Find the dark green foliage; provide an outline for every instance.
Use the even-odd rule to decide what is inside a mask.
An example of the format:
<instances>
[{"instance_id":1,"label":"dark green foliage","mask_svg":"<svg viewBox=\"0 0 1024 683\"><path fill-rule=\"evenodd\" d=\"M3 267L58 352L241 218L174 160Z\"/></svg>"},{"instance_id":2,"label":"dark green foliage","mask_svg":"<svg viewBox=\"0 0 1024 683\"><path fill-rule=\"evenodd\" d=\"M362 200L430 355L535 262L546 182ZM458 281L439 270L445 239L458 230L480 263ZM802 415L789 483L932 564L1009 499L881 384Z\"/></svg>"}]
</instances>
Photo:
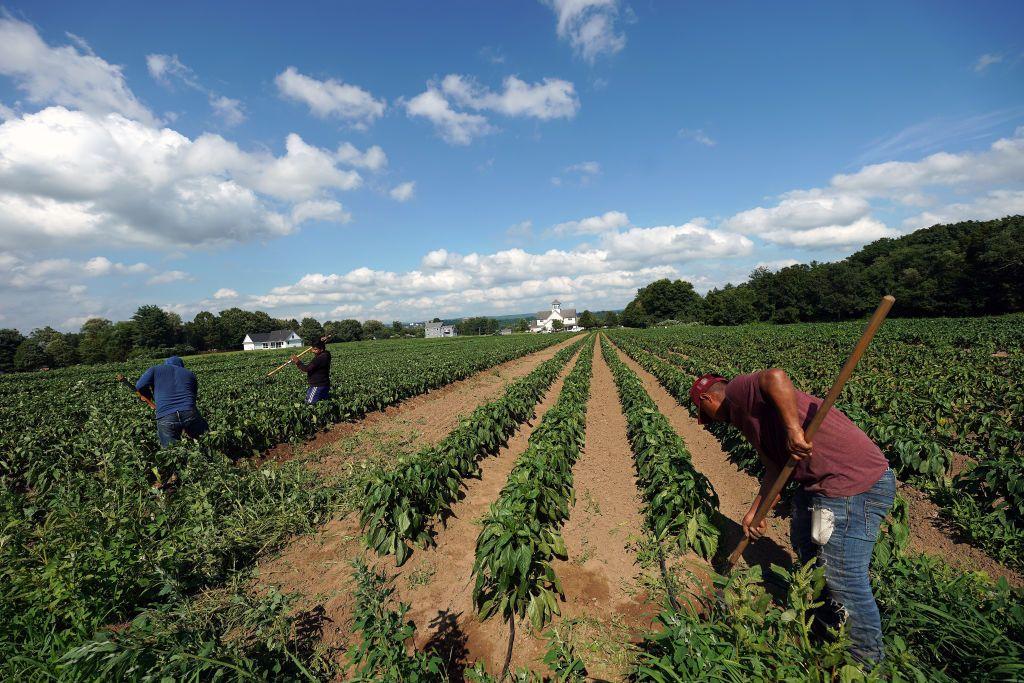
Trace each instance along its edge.
<instances>
[{"instance_id":1,"label":"dark green foliage","mask_svg":"<svg viewBox=\"0 0 1024 683\"><path fill-rule=\"evenodd\" d=\"M312 342L321 338L325 335L325 329L315 318L307 317L302 320L300 325L296 331L298 335L307 345L312 344Z\"/></svg>"},{"instance_id":2,"label":"dark green foliage","mask_svg":"<svg viewBox=\"0 0 1024 683\"><path fill-rule=\"evenodd\" d=\"M613 374L627 423L627 434L634 454L636 471L645 502L644 511L646 524L652 537L658 541L668 540L684 552L691 549L706 559L712 558L718 546L719 531L712 522L718 509L718 498L709 480L694 468L685 444L658 409L635 374L619 359L610 343L602 337L602 353Z\"/></svg>"},{"instance_id":3,"label":"dark green foliage","mask_svg":"<svg viewBox=\"0 0 1024 683\"><path fill-rule=\"evenodd\" d=\"M324 329L327 334L333 335L332 342L340 342L357 341L361 339L362 331L362 326L357 320L351 319L347 319L336 322L328 322L324 324Z\"/></svg>"},{"instance_id":4,"label":"dark green foliage","mask_svg":"<svg viewBox=\"0 0 1024 683\"><path fill-rule=\"evenodd\" d=\"M26 339L15 329L6 328L0 330L0 372L6 373L11 372L15 369L14 357L19 345Z\"/></svg>"},{"instance_id":5,"label":"dark green foliage","mask_svg":"<svg viewBox=\"0 0 1024 683\"><path fill-rule=\"evenodd\" d=\"M481 316L466 318L455 324L459 335L485 335L498 333L502 323L495 319Z\"/></svg>"},{"instance_id":6,"label":"dark green foliage","mask_svg":"<svg viewBox=\"0 0 1024 683\"><path fill-rule=\"evenodd\" d=\"M0 679L31 680L53 676L64 653L92 640L99 629L130 620L143 609L173 633L165 639L139 631L140 640L125 641L129 650L148 642L171 658L174 638L197 652L206 647L207 634L180 634L165 604L182 604L249 568L258 554L281 544L293 534L311 530L363 485L360 478L326 482L297 462L254 467L231 458L314 433L332 422L364 414L561 340L551 335L452 340L440 345L413 341L333 347L335 395L312 408L301 403L303 378L299 372L283 372L264 382L252 381L285 359L288 351L208 356L188 362L200 377L200 407L212 429L199 440L159 450L151 411L113 378L118 371L135 378L145 365L85 367L0 378L0 606ZM60 676L73 679L77 674L67 669Z\"/></svg>"},{"instance_id":7,"label":"dark green foliage","mask_svg":"<svg viewBox=\"0 0 1024 683\"><path fill-rule=\"evenodd\" d=\"M576 364L565 380L557 401L531 435L527 449L521 454L497 500L484 517L476 545L474 602L482 619L498 614L504 620L527 617L535 630L540 630L559 612L558 599L564 594L551 563L556 558L567 559L565 544L559 530L568 518L573 499L572 468L583 445L593 352L593 337L588 335Z\"/></svg>"},{"instance_id":8,"label":"dark green foliage","mask_svg":"<svg viewBox=\"0 0 1024 683\"><path fill-rule=\"evenodd\" d=\"M356 601L353 626L360 634L361 642L348 653L355 670L345 677L349 681L367 681L391 683L412 683L443 680L443 662L439 657L415 651L408 653L406 643L415 634L415 624L404 619L410 607L402 602L392 609L394 588L390 586L385 575L368 568L364 561L358 559L354 564L356 571Z\"/></svg>"},{"instance_id":9,"label":"dark green foliage","mask_svg":"<svg viewBox=\"0 0 1024 683\"><path fill-rule=\"evenodd\" d=\"M898 475L933 490L951 521L970 539L1010 565L1021 567L1024 554L1024 493L1019 453L1024 439L1024 316L951 320L889 320L879 333L836 404L880 446ZM679 402L694 411L687 395L694 377L710 370L727 376L779 366L785 369L798 388L823 397L863 328L859 323L782 326L744 326L732 328L676 328L635 333L620 331L613 334L624 350L653 374ZM736 429L724 424L709 425L738 465L760 474L760 460ZM950 472L956 456L969 456L966 468L953 478Z\"/></svg>"},{"instance_id":10,"label":"dark green foliage","mask_svg":"<svg viewBox=\"0 0 1024 683\"><path fill-rule=\"evenodd\" d=\"M36 370L48 366L51 361L46 353L44 346L34 339L29 338L23 340L17 347L13 357L13 365L15 370L22 372Z\"/></svg>"},{"instance_id":11,"label":"dark green foliage","mask_svg":"<svg viewBox=\"0 0 1024 683\"><path fill-rule=\"evenodd\" d=\"M631 327L646 327L663 319L696 320L715 325L731 325L755 322L837 321L870 314L883 294L895 295L894 317L990 315L1024 310L1024 215L983 222L970 221L946 225L936 225L896 239L884 238L866 246L843 261L792 265L773 273L764 267L754 270L746 283L710 290L701 302L687 282L660 280L640 290L623 314L622 323Z\"/></svg>"},{"instance_id":12,"label":"dark green foliage","mask_svg":"<svg viewBox=\"0 0 1024 683\"><path fill-rule=\"evenodd\" d=\"M585 329L592 329L598 326L597 319L590 310L584 310L580 315L577 322L579 326Z\"/></svg>"},{"instance_id":13,"label":"dark green foliage","mask_svg":"<svg viewBox=\"0 0 1024 683\"><path fill-rule=\"evenodd\" d=\"M154 305L146 305L138 308L132 319L134 326L134 337L133 342L135 346L153 348L171 346L178 341L179 331L175 325L175 316ZM180 324L180 319L176 322Z\"/></svg>"},{"instance_id":14,"label":"dark green foliage","mask_svg":"<svg viewBox=\"0 0 1024 683\"><path fill-rule=\"evenodd\" d=\"M522 423L533 415L535 406L579 347L578 341L543 363L525 377L511 384L500 399L480 406L440 443L426 448L395 468L378 473L366 484L360 521L366 543L379 553L394 554L400 566L411 556L413 544L422 546L431 542L429 526L452 505L458 497L464 479L478 474L480 457L497 453Z\"/></svg>"}]
</instances>

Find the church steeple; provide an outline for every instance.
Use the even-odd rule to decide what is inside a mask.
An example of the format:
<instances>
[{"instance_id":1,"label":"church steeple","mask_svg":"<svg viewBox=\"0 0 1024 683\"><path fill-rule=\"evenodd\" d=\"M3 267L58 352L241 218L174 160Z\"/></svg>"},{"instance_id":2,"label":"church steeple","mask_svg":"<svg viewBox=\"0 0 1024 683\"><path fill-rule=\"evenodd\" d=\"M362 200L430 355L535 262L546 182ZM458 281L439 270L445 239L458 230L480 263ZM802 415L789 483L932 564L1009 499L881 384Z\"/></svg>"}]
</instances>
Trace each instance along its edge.
<instances>
[{"instance_id":1,"label":"church steeple","mask_svg":"<svg viewBox=\"0 0 1024 683\"><path fill-rule=\"evenodd\" d=\"M552 312L556 312L560 311L560 301L556 300L552 301L551 308Z\"/></svg>"}]
</instances>

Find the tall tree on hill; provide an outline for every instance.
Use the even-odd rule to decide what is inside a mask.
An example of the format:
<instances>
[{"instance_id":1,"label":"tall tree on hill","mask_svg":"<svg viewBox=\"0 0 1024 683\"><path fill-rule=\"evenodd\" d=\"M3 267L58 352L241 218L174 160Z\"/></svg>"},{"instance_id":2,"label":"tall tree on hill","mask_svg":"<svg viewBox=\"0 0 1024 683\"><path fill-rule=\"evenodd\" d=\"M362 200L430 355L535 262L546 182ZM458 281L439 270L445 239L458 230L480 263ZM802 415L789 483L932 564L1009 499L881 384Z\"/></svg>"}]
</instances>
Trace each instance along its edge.
<instances>
[{"instance_id":1,"label":"tall tree on hill","mask_svg":"<svg viewBox=\"0 0 1024 683\"><path fill-rule=\"evenodd\" d=\"M22 372L37 370L41 368L49 366L50 360L41 344L37 341L31 338L27 338L21 342L16 350L13 361L15 370Z\"/></svg>"},{"instance_id":2,"label":"tall tree on hill","mask_svg":"<svg viewBox=\"0 0 1024 683\"><path fill-rule=\"evenodd\" d=\"M217 348L221 337L221 331L218 318L208 311L200 311L191 322L185 325L185 341L198 350L211 350Z\"/></svg>"},{"instance_id":3,"label":"tall tree on hill","mask_svg":"<svg viewBox=\"0 0 1024 683\"><path fill-rule=\"evenodd\" d=\"M396 320L392 322L392 331L394 335L398 336L402 336L405 332L404 327L401 321Z\"/></svg>"},{"instance_id":4,"label":"tall tree on hill","mask_svg":"<svg viewBox=\"0 0 1024 683\"><path fill-rule=\"evenodd\" d=\"M592 329L598 326L597 320L591 311L585 309L580 315L578 322L579 326L588 329Z\"/></svg>"},{"instance_id":5,"label":"tall tree on hill","mask_svg":"<svg viewBox=\"0 0 1024 683\"><path fill-rule=\"evenodd\" d=\"M530 321L525 318L520 318L515 324L513 329L517 332L528 332L530 325Z\"/></svg>"},{"instance_id":6,"label":"tall tree on hill","mask_svg":"<svg viewBox=\"0 0 1024 683\"><path fill-rule=\"evenodd\" d=\"M0 372L12 372L15 368L14 358L19 345L26 339L18 330L11 328L0 329Z\"/></svg>"},{"instance_id":7,"label":"tall tree on hill","mask_svg":"<svg viewBox=\"0 0 1024 683\"><path fill-rule=\"evenodd\" d=\"M78 354L76 349L66 337L62 337L54 340L45 346L45 352L50 361L52 367L68 367L78 363Z\"/></svg>"},{"instance_id":8,"label":"tall tree on hill","mask_svg":"<svg viewBox=\"0 0 1024 683\"><path fill-rule=\"evenodd\" d=\"M176 343L175 332L175 318L156 305L145 305L138 308L132 318L134 326L134 336L133 343L135 347L156 348L171 346ZM180 317L176 320L180 324Z\"/></svg>"},{"instance_id":9,"label":"tall tree on hill","mask_svg":"<svg viewBox=\"0 0 1024 683\"><path fill-rule=\"evenodd\" d=\"M305 343L310 344L314 341L324 336L325 331L323 326L315 319L311 317L305 317L301 322L297 331L298 335L303 339Z\"/></svg>"},{"instance_id":10,"label":"tall tree on hill","mask_svg":"<svg viewBox=\"0 0 1024 683\"><path fill-rule=\"evenodd\" d=\"M615 327L620 324L619 317L614 311L608 311L603 314L602 320L602 325L609 327Z\"/></svg>"},{"instance_id":11,"label":"tall tree on hill","mask_svg":"<svg viewBox=\"0 0 1024 683\"><path fill-rule=\"evenodd\" d=\"M354 341L359 341L362 337L362 326L357 320L351 319L345 319L333 323L329 329L325 324L325 332L333 333L333 341L343 342Z\"/></svg>"},{"instance_id":12,"label":"tall tree on hill","mask_svg":"<svg viewBox=\"0 0 1024 683\"><path fill-rule=\"evenodd\" d=\"M80 329L81 338L78 347L79 360L83 363L90 364L102 363L108 360L108 347L112 326L111 321L103 318L89 318Z\"/></svg>"},{"instance_id":13,"label":"tall tree on hill","mask_svg":"<svg viewBox=\"0 0 1024 683\"><path fill-rule=\"evenodd\" d=\"M385 339L390 336L390 332L381 321L375 320L366 320L362 326L362 339Z\"/></svg>"}]
</instances>

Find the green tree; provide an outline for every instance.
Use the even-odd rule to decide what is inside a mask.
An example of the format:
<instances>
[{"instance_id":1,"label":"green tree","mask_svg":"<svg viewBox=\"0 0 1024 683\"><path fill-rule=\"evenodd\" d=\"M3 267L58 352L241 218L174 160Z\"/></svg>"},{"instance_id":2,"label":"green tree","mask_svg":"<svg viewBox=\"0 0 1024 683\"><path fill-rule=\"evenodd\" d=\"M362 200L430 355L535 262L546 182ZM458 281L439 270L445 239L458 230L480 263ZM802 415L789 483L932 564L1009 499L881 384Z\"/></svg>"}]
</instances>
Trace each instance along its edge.
<instances>
[{"instance_id":1,"label":"green tree","mask_svg":"<svg viewBox=\"0 0 1024 683\"><path fill-rule=\"evenodd\" d=\"M334 332L336 340L341 342L354 341L359 341L362 337L363 328L359 321L352 319L346 319L335 323Z\"/></svg>"},{"instance_id":2,"label":"green tree","mask_svg":"<svg viewBox=\"0 0 1024 683\"><path fill-rule=\"evenodd\" d=\"M456 327L459 334L464 336L477 335L487 335L497 333L500 329L500 325L496 319L481 316L465 318L457 323Z\"/></svg>"},{"instance_id":3,"label":"green tree","mask_svg":"<svg viewBox=\"0 0 1024 683\"><path fill-rule=\"evenodd\" d=\"M394 335L398 336L402 336L405 331L404 327L401 321L395 320L392 324L392 331Z\"/></svg>"},{"instance_id":4,"label":"green tree","mask_svg":"<svg viewBox=\"0 0 1024 683\"><path fill-rule=\"evenodd\" d=\"M528 332L530 325L530 320L525 318L520 318L516 323L514 327L514 331L519 332Z\"/></svg>"},{"instance_id":5,"label":"green tree","mask_svg":"<svg viewBox=\"0 0 1024 683\"><path fill-rule=\"evenodd\" d=\"M191 323L185 324L185 340L192 346L199 350L210 350L218 348L221 340L221 330L218 318L210 312L206 311L198 312Z\"/></svg>"},{"instance_id":6,"label":"green tree","mask_svg":"<svg viewBox=\"0 0 1024 683\"><path fill-rule=\"evenodd\" d=\"M389 332L382 322L375 320L366 320L362 326L362 339L384 339L389 336Z\"/></svg>"},{"instance_id":7,"label":"green tree","mask_svg":"<svg viewBox=\"0 0 1024 683\"><path fill-rule=\"evenodd\" d=\"M62 338L63 336L60 332L49 326L44 326L46 327L34 329L28 337L44 348L50 343Z\"/></svg>"},{"instance_id":8,"label":"green tree","mask_svg":"<svg viewBox=\"0 0 1024 683\"><path fill-rule=\"evenodd\" d=\"M107 360L115 362L124 361L128 356L132 349L135 336L134 325L133 321L119 321L113 325L107 338L106 353L107 351Z\"/></svg>"},{"instance_id":9,"label":"green tree","mask_svg":"<svg viewBox=\"0 0 1024 683\"><path fill-rule=\"evenodd\" d=\"M11 328L0 329L0 372L10 372L15 369L14 358L19 345L26 339L18 330Z\"/></svg>"},{"instance_id":10,"label":"green tree","mask_svg":"<svg viewBox=\"0 0 1024 683\"><path fill-rule=\"evenodd\" d=\"M105 362L108 358L107 347L112 327L111 321L103 318L89 318L80 329L81 337L78 346L79 361L83 363L92 364Z\"/></svg>"},{"instance_id":11,"label":"green tree","mask_svg":"<svg viewBox=\"0 0 1024 683\"><path fill-rule=\"evenodd\" d=\"M21 342L15 352L13 361L15 370L23 372L28 371L37 370L50 364L50 360L40 343L30 338Z\"/></svg>"},{"instance_id":12,"label":"green tree","mask_svg":"<svg viewBox=\"0 0 1024 683\"><path fill-rule=\"evenodd\" d=\"M176 319L156 305L145 305L138 308L132 319L134 326L134 337L133 342L135 347L158 348L175 345ZM176 322L180 323L180 317Z\"/></svg>"},{"instance_id":13,"label":"green tree","mask_svg":"<svg viewBox=\"0 0 1024 683\"><path fill-rule=\"evenodd\" d=\"M563 330L565 326L562 320L556 319L551 322L553 332L558 332Z\"/></svg>"},{"instance_id":14,"label":"green tree","mask_svg":"<svg viewBox=\"0 0 1024 683\"><path fill-rule=\"evenodd\" d=\"M598 327L598 321L592 312L588 310L584 310L580 315L578 322L579 326L588 329L592 329Z\"/></svg>"},{"instance_id":15,"label":"green tree","mask_svg":"<svg viewBox=\"0 0 1024 683\"><path fill-rule=\"evenodd\" d=\"M310 344L314 341L324 336L325 332L324 328L318 321L311 317L305 317L301 322L297 331L300 337L304 340L306 344Z\"/></svg>"},{"instance_id":16,"label":"green tree","mask_svg":"<svg viewBox=\"0 0 1024 683\"><path fill-rule=\"evenodd\" d=\"M645 328L649 326L651 318L645 311L643 305L638 299L633 299L625 308L619 318L620 323L627 327Z\"/></svg>"},{"instance_id":17,"label":"green tree","mask_svg":"<svg viewBox=\"0 0 1024 683\"><path fill-rule=\"evenodd\" d=\"M46 345L45 352L53 367L68 367L78 362L78 354L76 348L65 338L58 338Z\"/></svg>"},{"instance_id":18,"label":"green tree","mask_svg":"<svg viewBox=\"0 0 1024 683\"><path fill-rule=\"evenodd\" d=\"M602 320L602 325L609 327L615 327L620 324L619 317L614 311L608 311L604 313Z\"/></svg>"}]
</instances>

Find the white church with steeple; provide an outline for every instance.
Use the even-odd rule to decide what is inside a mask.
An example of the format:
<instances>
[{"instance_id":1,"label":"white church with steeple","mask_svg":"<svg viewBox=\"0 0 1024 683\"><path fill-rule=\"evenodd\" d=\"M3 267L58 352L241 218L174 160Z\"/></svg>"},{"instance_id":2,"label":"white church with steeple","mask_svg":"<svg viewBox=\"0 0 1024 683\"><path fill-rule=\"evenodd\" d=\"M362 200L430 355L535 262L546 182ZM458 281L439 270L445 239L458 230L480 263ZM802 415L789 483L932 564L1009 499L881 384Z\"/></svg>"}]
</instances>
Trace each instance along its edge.
<instances>
[{"instance_id":1,"label":"white church with steeple","mask_svg":"<svg viewBox=\"0 0 1024 683\"><path fill-rule=\"evenodd\" d=\"M580 331L581 329L577 323L577 313L575 309L561 309L561 302L557 300L552 301L550 311L539 311L535 317L535 324L530 327L530 332L550 332L554 331L554 320L561 321L564 330L569 331Z\"/></svg>"}]
</instances>

